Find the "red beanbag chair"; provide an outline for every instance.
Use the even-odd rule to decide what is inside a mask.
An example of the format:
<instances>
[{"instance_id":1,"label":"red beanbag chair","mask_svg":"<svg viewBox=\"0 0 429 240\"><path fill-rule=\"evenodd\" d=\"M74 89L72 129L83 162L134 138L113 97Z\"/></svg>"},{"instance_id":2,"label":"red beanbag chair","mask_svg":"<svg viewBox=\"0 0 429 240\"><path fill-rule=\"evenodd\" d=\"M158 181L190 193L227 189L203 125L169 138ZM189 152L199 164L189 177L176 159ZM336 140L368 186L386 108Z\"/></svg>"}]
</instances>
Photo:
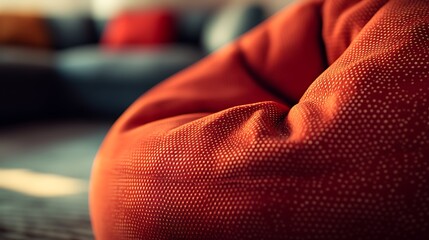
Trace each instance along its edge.
<instances>
[{"instance_id":1,"label":"red beanbag chair","mask_svg":"<svg viewBox=\"0 0 429 240\"><path fill-rule=\"evenodd\" d=\"M173 12L167 9L151 9L153 10L135 11L131 11L121 14L109 22L102 38L102 43L105 47L114 48L120 48L132 46L149 46L165 44L174 42L176 38L176 31L175 18Z\"/></svg>"},{"instance_id":2,"label":"red beanbag chair","mask_svg":"<svg viewBox=\"0 0 429 240\"><path fill-rule=\"evenodd\" d=\"M383 1L317 0L300 3L278 14L241 39L159 85L136 101L114 125L104 142L94 163L90 203L93 226L97 239L425 239L429 233L429 6L426 1Z\"/></svg>"}]
</instances>

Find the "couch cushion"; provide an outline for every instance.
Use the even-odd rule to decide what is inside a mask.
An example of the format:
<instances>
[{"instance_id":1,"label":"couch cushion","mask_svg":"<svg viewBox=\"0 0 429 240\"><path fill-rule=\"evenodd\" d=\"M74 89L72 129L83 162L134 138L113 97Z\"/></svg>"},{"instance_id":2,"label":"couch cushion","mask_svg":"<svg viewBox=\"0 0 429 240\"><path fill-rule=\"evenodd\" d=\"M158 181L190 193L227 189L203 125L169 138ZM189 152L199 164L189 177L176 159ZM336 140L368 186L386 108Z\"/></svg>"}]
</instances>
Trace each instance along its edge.
<instances>
[{"instance_id":1,"label":"couch cushion","mask_svg":"<svg viewBox=\"0 0 429 240\"><path fill-rule=\"evenodd\" d=\"M261 6L257 5L234 5L232 6L228 6L221 10L210 18L205 25L202 35L202 45L206 52L212 52L237 38L264 20L264 12Z\"/></svg>"},{"instance_id":2,"label":"couch cushion","mask_svg":"<svg viewBox=\"0 0 429 240\"><path fill-rule=\"evenodd\" d=\"M0 68L13 67L19 67L42 68L49 68L53 66L54 56L53 52L46 50L32 48L22 47L8 47L2 46L4 47L0 47Z\"/></svg>"},{"instance_id":3,"label":"couch cushion","mask_svg":"<svg viewBox=\"0 0 429 240\"><path fill-rule=\"evenodd\" d=\"M155 48L130 48L118 50L111 50L94 46L82 47L60 52L57 63L57 70L61 78L66 80L67 85L71 87L75 99L92 112L100 114L117 116L137 98L141 94L166 78L200 59L203 55L201 51L193 47L178 45Z\"/></svg>"}]
</instances>

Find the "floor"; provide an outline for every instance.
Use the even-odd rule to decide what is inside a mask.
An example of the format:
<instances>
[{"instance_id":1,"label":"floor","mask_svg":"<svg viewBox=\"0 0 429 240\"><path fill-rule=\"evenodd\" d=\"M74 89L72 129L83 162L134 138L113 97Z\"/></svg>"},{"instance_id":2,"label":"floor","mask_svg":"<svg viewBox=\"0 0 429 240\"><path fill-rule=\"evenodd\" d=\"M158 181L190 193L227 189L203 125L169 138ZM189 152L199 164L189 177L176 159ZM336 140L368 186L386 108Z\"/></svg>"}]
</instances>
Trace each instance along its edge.
<instances>
[{"instance_id":1,"label":"floor","mask_svg":"<svg viewBox=\"0 0 429 240\"><path fill-rule=\"evenodd\" d=\"M88 211L88 186L92 161L101 142L110 124L99 122L74 122L39 123L27 124L0 129L0 239L93 239Z\"/></svg>"}]
</instances>

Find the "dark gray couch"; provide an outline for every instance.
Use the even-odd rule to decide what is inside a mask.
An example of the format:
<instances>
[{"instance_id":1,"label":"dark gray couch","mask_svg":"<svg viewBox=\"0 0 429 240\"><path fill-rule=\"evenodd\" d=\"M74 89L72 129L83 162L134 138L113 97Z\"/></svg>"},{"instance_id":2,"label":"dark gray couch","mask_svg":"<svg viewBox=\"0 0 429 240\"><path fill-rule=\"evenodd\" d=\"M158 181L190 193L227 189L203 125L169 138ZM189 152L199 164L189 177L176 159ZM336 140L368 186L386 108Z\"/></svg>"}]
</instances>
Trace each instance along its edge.
<instances>
[{"instance_id":1,"label":"dark gray couch","mask_svg":"<svg viewBox=\"0 0 429 240\"><path fill-rule=\"evenodd\" d=\"M252 28L265 18L262 7L254 5L249 6L231 6L215 12L201 11L183 11L177 13L177 30L179 40L173 44L156 47L144 47L115 50L107 50L98 44L105 22L83 17L46 18L56 49L51 51L4 46L0 46L0 77L1 81L0 100L0 122L11 122L19 120L50 116L84 116L117 117L140 95L166 78L196 62L208 54Z\"/></svg>"}]
</instances>

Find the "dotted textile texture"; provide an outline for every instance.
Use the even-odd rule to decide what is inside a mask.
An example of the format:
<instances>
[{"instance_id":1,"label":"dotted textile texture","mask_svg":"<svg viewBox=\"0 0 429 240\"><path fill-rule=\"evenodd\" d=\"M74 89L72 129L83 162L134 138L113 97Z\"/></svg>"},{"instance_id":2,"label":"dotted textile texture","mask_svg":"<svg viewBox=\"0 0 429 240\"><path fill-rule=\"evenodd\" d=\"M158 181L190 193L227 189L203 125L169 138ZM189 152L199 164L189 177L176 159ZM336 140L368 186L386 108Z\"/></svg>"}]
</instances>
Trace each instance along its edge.
<instances>
[{"instance_id":1,"label":"dotted textile texture","mask_svg":"<svg viewBox=\"0 0 429 240\"><path fill-rule=\"evenodd\" d=\"M144 95L128 109L112 128L101 147L94 164L90 200L92 223L97 239L426 239L429 233L429 5L427 1L394 0L390 1L368 0L361 1L327 0L302 2L282 11L240 39L188 69L162 83Z\"/></svg>"}]
</instances>

